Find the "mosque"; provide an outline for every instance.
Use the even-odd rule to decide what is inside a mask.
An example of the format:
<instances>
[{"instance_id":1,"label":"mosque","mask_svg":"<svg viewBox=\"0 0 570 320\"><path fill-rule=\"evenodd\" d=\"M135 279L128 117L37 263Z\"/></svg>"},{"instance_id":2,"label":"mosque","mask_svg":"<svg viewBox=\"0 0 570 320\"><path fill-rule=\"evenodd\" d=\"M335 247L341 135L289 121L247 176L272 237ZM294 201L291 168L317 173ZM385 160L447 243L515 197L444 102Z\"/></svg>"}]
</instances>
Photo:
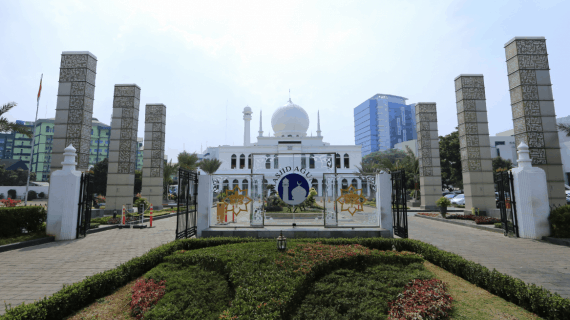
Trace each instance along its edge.
<instances>
[{"instance_id":1,"label":"mosque","mask_svg":"<svg viewBox=\"0 0 570 320\"><path fill-rule=\"evenodd\" d=\"M305 174L311 186L317 190L319 196L323 195L325 177L335 179L339 190L346 188L351 185L358 189L363 189L363 194L370 195L370 187L365 180L357 179L358 166L362 160L361 145L332 145L324 141L320 127L320 114L318 114L316 136L307 136L310 121L307 112L289 99L287 104L278 108L273 114L271 120L273 135L265 135L262 126L262 114L261 110L257 142L250 142L250 124L253 112L249 105L243 109L244 131L244 137L243 146L233 146L225 145L217 147L208 147L204 153L204 158L216 158L222 161L222 165L215 174L225 176L224 185L232 190L237 184L242 190L250 188L251 174L264 174L264 185L275 183L280 175L290 170L299 170Z\"/></svg>"}]
</instances>

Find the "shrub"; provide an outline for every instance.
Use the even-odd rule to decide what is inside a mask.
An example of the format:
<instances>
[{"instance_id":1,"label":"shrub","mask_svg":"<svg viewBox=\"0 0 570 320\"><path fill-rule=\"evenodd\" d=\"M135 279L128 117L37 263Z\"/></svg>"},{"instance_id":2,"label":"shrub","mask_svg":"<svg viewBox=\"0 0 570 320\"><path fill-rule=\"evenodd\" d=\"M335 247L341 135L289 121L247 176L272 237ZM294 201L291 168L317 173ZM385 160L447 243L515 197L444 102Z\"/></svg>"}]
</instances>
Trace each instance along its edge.
<instances>
[{"instance_id":1,"label":"shrub","mask_svg":"<svg viewBox=\"0 0 570 320\"><path fill-rule=\"evenodd\" d=\"M6 237L21 234L23 229L27 230L29 232L36 232L42 230L42 225L46 222L47 212L43 206L30 206L26 207L0 208L0 237Z\"/></svg>"},{"instance_id":2,"label":"shrub","mask_svg":"<svg viewBox=\"0 0 570 320\"><path fill-rule=\"evenodd\" d=\"M266 206L266 211L269 212L281 212L283 211L283 207L279 206L268 206L267 208Z\"/></svg>"},{"instance_id":3,"label":"shrub","mask_svg":"<svg viewBox=\"0 0 570 320\"><path fill-rule=\"evenodd\" d=\"M399 296L397 300L389 303L390 309L390 319L443 319L448 317L448 313L452 308L452 303L453 299L449 294L445 292L446 286L441 280L435 279L428 280L414 279L406 287L404 292Z\"/></svg>"},{"instance_id":4,"label":"shrub","mask_svg":"<svg viewBox=\"0 0 570 320\"><path fill-rule=\"evenodd\" d=\"M441 197L436 201L436 205L439 207L447 207L451 205L451 203L449 199L445 197Z\"/></svg>"},{"instance_id":5,"label":"shrub","mask_svg":"<svg viewBox=\"0 0 570 320\"><path fill-rule=\"evenodd\" d=\"M561 238L570 238L570 205L566 205L555 209L551 211L548 219L552 227L552 233L554 237Z\"/></svg>"},{"instance_id":6,"label":"shrub","mask_svg":"<svg viewBox=\"0 0 570 320\"><path fill-rule=\"evenodd\" d=\"M4 194L2 193L0 193L0 200L3 199L4 199Z\"/></svg>"},{"instance_id":7,"label":"shrub","mask_svg":"<svg viewBox=\"0 0 570 320\"><path fill-rule=\"evenodd\" d=\"M28 193L28 200L34 200L38 198L38 197L37 193L33 190L29 190Z\"/></svg>"},{"instance_id":8,"label":"shrub","mask_svg":"<svg viewBox=\"0 0 570 320\"><path fill-rule=\"evenodd\" d=\"M44 199L45 197L45 193L44 192L40 192L38 195L38 196L40 199Z\"/></svg>"},{"instance_id":9,"label":"shrub","mask_svg":"<svg viewBox=\"0 0 570 320\"><path fill-rule=\"evenodd\" d=\"M138 280L132 288L132 295L130 305L132 315L139 319L143 319L143 314L149 310L164 296L166 287L165 284L166 281L162 280L155 283L153 279L148 280L146 279Z\"/></svg>"},{"instance_id":10,"label":"shrub","mask_svg":"<svg viewBox=\"0 0 570 320\"><path fill-rule=\"evenodd\" d=\"M17 193L15 189L10 189L9 191L8 189L7 195L8 193L8 198L16 199L17 195Z\"/></svg>"},{"instance_id":11,"label":"shrub","mask_svg":"<svg viewBox=\"0 0 570 320\"><path fill-rule=\"evenodd\" d=\"M141 197L138 197L134 202L133 207L135 208L139 208L140 204L144 203L144 208L145 212L149 210L150 206L150 202L146 199L148 198Z\"/></svg>"}]
</instances>

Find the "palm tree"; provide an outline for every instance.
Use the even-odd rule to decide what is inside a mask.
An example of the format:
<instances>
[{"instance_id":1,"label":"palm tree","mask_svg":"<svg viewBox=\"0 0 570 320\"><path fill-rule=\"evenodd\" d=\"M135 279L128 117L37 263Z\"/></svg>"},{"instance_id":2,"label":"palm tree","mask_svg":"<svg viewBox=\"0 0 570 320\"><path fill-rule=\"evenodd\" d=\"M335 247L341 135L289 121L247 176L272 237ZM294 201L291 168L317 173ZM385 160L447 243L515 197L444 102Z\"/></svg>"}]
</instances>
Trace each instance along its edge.
<instances>
[{"instance_id":1,"label":"palm tree","mask_svg":"<svg viewBox=\"0 0 570 320\"><path fill-rule=\"evenodd\" d=\"M6 118L1 116L17 105L15 102L10 102L3 105L0 109L0 132L5 132L12 131L23 134L32 139L32 133L30 129L25 126L21 125L11 122Z\"/></svg>"},{"instance_id":2,"label":"palm tree","mask_svg":"<svg viewBox=\"0 0 570 320\"><path fill-rule=\"evenodd\" d=\"M195 170L197 166L198 158L197 154L195 153L190 154L186 151L182 151L178 156L178 162L179 166L185 169L190 170Z\"/></svg>"},{"instance_id":3,"label":"palm tree","mask_svg":"<svg viewBox=\"0 0 570 320\"><path fill-rule=\"evenodd\" d=\"M363 175L366 174L375 174L380 172L381 170L378 168L372 163L362 163L361 161L360 166L356 165L356 167L358 170L359 174Z\"/></svg>"},{"instance_id":4,"label":"palm tree","mask_svg":"<svg viewBox=\"0 0 570 320\"><path fill-rule=\"evenodd\" d=\"M163 194L164 196L168 195L168 187L173 183L172 176L173 175L175 175L177 170L178 170L178 164L173 164L171 158L170 162L165 165L163 171Z\"/></svg>"},{"instance_id":5,"label":"palm tree","mask_svg":"<svg viewBox=\"0 0 570 320\"><path fill-rule=\"evenodd\" d=\"M212 159L204 159L198 164L199 168L205 172L209 175L213 174L218 170L222 163L223 162L219 160L214 158Z\"/></svg>"},{"instance_id":6,"label":"palm tree","mask_svg":"<svg viewBox=\"0 0 570 320\"><path fill-rule=\"evenodd\" d=\"M559 130L565 132L568 137L570 137L570 124L558 124L557 126Z\"/></svg>"}]
</instances>

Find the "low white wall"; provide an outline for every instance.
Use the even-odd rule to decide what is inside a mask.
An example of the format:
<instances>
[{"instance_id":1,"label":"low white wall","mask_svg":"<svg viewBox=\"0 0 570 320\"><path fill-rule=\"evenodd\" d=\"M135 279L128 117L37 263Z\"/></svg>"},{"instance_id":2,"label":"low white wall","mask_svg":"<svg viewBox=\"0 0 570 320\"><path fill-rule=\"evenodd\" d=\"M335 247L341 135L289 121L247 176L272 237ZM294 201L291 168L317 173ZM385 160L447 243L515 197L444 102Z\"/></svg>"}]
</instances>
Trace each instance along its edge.
<instances>
[{"instance_id":1,"label":"low white wall","mask_svg":"<svg viewBox=\"0 0 570 320\"><path fill-rule=\"evenodd\" d=\"M4 194L4 199L8 199L8 191L12 189L16 190L17 199L23 200L25 195L26 187L27 186L0 186L0 194ZM45 198L49 197L48 196L49 188L48 186L30 186L28 190L31 190L35 191L39 196L39 193L44 192L45 194Z\"/></svg>"}]
</instances>

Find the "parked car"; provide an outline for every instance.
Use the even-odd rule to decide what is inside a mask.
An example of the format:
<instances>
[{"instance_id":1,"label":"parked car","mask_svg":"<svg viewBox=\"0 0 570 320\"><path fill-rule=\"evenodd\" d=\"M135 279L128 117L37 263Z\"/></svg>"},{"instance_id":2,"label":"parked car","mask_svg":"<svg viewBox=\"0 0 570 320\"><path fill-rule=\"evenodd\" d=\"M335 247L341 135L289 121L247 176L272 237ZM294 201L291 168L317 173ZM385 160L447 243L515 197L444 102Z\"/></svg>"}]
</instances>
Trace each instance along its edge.
<instances>
[{"instance_id":1,"label":"parked car","mask_svg":"<svg viewBox=\"0 0 570 320\"><path fill-rule=\"evenodd\" d=\"M456 196L456 194L452 193L450 193L443 196L450 200Z\"/></svg>"},{"instance_id":2,"label":"parked car","mask_svg":"<svg viewBox=\"0 0 570 320\"><path fill-rule=\"evenodd\" d=\"M465 196L464 194L463 194L456 195L456 196L450 200L452 204L459 205L465 205Z\"/></svg>"}]
</instances>

